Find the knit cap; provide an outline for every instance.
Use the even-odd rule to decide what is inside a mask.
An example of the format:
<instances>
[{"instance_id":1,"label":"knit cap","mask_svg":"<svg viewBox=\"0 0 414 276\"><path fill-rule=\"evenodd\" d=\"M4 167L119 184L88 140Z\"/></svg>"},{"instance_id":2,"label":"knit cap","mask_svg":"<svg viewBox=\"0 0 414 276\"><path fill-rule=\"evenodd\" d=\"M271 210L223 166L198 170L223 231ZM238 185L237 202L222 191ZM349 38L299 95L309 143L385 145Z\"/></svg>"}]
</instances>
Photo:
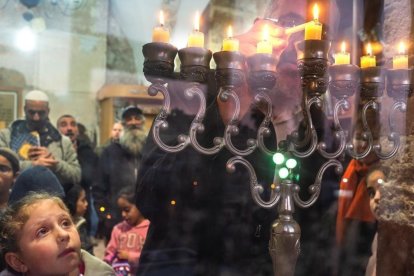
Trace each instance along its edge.
<instances>
[{"instance_id":1,"label":"knit cap","mask_svg":"<svg viewBox=\"0 0 414 276\"><path fill-rule=\"evenodd\" d=\"M125 120L128 116L135 115L141 117L143 116L143 112L139 107L132 105L126 107L122 110L122 114L121 116L122 120Z\"/></svg>"},{"instance_id":2,"label":"knit cap","mask_svg":"<svg viewBox=\"0 0 414 276\"><path fill-rule=\"evenodd\" d=\"M22 172L17 178L15 183L12 188L9 198L9 205L13 204L17 202L26 196L31 192L45 192L63 199L65 195L64 189L58 179L51 170L45 167L39 166L35 166L27 169Z\"/></svg>"},{"instance_id":3,"label":"knit cap","mask_svg":"<svg viewBox=\"0 0 414 276\"><path fill-rule=\"evenodd\" d=\"M0 155L6 158L10 163L12 167L13 173L14 175L18 172L20 168L19 163L19 159L16 153L10 149L6 147L0 147Z\"/></svg>"}]
</instances>

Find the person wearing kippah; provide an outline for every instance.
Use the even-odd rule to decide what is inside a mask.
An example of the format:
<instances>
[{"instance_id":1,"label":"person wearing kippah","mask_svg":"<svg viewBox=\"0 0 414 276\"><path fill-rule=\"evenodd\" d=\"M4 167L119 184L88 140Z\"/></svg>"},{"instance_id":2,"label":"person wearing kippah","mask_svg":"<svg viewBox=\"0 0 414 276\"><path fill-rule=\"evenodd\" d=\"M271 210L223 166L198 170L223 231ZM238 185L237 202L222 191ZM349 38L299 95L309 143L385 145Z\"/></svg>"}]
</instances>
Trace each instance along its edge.
<instances>
[{"instance_id":1,"label":"person wearing kippah","mask_svg":"<svg viewBox=\"0 0 414 276\"><path fill-rule=\"evenodd\" d=\"M0 210L6 208L9 197L10 190L18 174L19 170L19 162L18 157L13 151L8 148L0 147Z\"/></svg>"},{"instance_id":2,"label":"person wearing kippah","mask_svg":"<svg viewBox=\"0 0 414 276\"><path fill-rule=\"evenodd\" d=\"M81 174L80 166L77 159L76 153L69 138L62 136L59 132L49 121L49 98L44 92L37 90L33 90L26 94L24 104L25 119L13 121L8 128L0 130L0 147L7 147L17 153L20 161L20 166L22 170L33 166L43 166L50 169L58 178L66 190L75 183L79 183Z\"/></svg>"}]
</instances>

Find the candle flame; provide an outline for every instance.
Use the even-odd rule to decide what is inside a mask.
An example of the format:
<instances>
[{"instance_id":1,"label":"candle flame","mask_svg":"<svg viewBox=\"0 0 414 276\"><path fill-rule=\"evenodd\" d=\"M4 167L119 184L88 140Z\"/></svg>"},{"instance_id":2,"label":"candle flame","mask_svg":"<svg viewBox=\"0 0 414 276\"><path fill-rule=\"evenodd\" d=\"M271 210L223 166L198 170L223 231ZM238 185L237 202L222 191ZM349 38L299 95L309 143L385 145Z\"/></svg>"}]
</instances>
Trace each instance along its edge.
<instances>
[{"instance_id":1,"label":"candle flame","mask_svg":"<svg viewBox=\"0 0 414 276\"><path fill-rule=\"evenodd\" d=\"M404 42L401 41L399 44L399 54L403 54L401 55L405 54L406 50L406 48Z\"/></svg>"},{"instance_id":2,"label":"candle flame","mask_svg":"<svg viewBox=\"0 0 414 276\"><path fill-rule=\"evenodd\" d=\"M344 53L346 52L346 44L344 40L341 44L341 52Z\"/></svg>"},{"instance_id":3,"label":"candle flame","mask_svg":"<svg viewBox=\"0 0 414 276\"><path fill-rule=\"evenodd\" d=\"M165 23L164 18L164 14L162 10L161 10L159 14L159 21L161 26L163 26Z\"/></svg>"},{"instance_id":4,"label":"candle flame","mask_svg":"<svg viewBox=\"0 0 414 276\"><path fill-rule=\"evenodd\" d=\"M195 16L194 25L194 29L197 31L201 30L200 29L200 16L198 11L197 11Z\"/></svg>"},{"instance_id":5,"label":"candle flame","mask_svg":"<svg viewBox=\"0 0 414 276\"><path fill-rule=\"evenodd\" d=\"M318 20L319 18L319 8L317 4L315 2L315 5L313 7L313 16L314 20Z\"/></svg>"},{"instance_id":6,"label":"candle flame","mask_svg":"<svg viewBox=\"0 0 414 276\"><path fill-rule=\"evenodd\" d=\"M372 53L372 47L371 43L368 43L366 47L367 56L368 55L370 55L371 57Z\"/></svg>"},{"instance_id":7,"label":"candle flame","mask_svg":"<svg viewBox=\"0 0 414 276\"><path fill-rule=\"evenodd\" d=\"M262 40L264 41L268 41L270 36L269 33L269 27L266 23L263 28L262 36Z\"/></svg>"},{"instance_id":8,"label":"candle flame","mask_svg":"<svg viewBox=\"0 0 414 276\"><path fill-rule=\"evenodd\" d=\"M228 27L227 34L228 38L232 38L233 36L233 32L232 27L230 24Z\"/></svg>"}]
</instances>

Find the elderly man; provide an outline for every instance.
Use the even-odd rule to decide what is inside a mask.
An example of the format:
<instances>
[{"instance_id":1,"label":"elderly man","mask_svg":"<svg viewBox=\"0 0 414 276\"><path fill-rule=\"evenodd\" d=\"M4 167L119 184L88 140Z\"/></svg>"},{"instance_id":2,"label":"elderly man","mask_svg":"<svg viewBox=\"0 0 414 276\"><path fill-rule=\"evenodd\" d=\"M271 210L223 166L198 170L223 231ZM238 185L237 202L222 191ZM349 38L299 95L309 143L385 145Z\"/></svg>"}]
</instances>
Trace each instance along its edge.
<instances>
[{"instance_id":1,"label":"elderly man","mask_svg":"<svg viewBox=\"0 0 414 276\"><path fill-rule=\"evenodd\" d=\"M100 157L98 175L97 181L94 184L92 191L98 213L105 226L105 236L109 239L112 227L121 220L121 213L117 206L117 197L120 190L127 186L136 187L138 171L141 161L141 150L146 139L146 135L143 130L143 124L145 120L144 116L141 110L135 106L130 106L125 108L122 114L122 123L124 127L124 133L120 138L119 143L112 143L104 149Z\"/></svg>"},{"instance_id":2,"label":"elderly man","mask_svg":"<svg viewBox=\"0 0 414 276\"><path fill-rule=\"evenodd\" d=\"M43 166L52 170L66 189L75 183L80 181L81 172L76 153L69 138L61 135L58 131L49 121L49 98L44 92L37 90L33 90L26 95L24 108L25 116L25 120L17 120L12 123L9 128L0 130L0 146L9 148L18 154L20 161L20 167L23 169L33 166Z\"/></svg>"}]
</instances>

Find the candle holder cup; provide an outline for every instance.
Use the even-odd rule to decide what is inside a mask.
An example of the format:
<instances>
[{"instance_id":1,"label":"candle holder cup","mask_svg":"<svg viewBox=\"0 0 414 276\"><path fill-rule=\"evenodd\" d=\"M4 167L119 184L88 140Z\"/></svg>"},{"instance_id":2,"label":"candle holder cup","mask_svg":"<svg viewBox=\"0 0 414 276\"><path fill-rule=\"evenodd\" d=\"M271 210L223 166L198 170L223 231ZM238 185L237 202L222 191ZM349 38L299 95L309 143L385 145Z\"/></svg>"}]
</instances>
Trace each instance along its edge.
<instances>
[{"instance_id":1,"label":"candle holder cup","mask_svg":"<svg viewBox=\"0 0 414 276\"><path fill-rule=\"evenodd\" d=\"M405 100L412 95L413 91L414 69L391 69L387 71L387 94L395 100L407 101Z\"/></svg>"},{"instance_id":2,"label":"candle holder cup","mask_svg":"<svg viewBox=\"0 0 414 276\"><path fill-rule=\"evenodd\" d=\"M334 97L338 99L343 98L347 98L353 96L359 88L360 84L360 70L357 66L349 64L343 64L339 65L333 65L329 67L330 82L329 83L329 90Z\"/></svg>"},{"instance_id":3,"label":"candle holder cup","mask_svg":"<svg viewBox=\"0 0 414 276\"><path fill-rule=\"evenodd\" d=\"M213 54L213 58L217 66L216 75L215 74L217 84L220 88L229 89L233 89L242 86L245 81L246 60L244 56L238 52L225 51L221 51Z\"/></svg>"},{"instance_id":4,"label":"candle holder cup","mask_svg":"<svg viewBox=\"0 0 414 276\"><path fill-rule=\"evenodd\" d=\"M257 90L271 90L275 86L277 77L276 74L276 70L277 60L270 54L266 54L258 53L248 58L247 61L249 70L248 79L249 84L252 89Z\"/></svg>"},{"instance_id":5,"label":"candle holder cup","mask_svg":"<svg viewBox=\"0 0 414 276\"><path fill-rule=\"evenodd\" d=\"M296 50L298 55L297 60L298 69L301 77L302 87L305 94L311 96L319 96L325 93L327 89L328 79L327 73L328 63L328 54L331 44L329 41L321 40L304 40L295 44Z\"/></svg>"},{"instance_id":6,"label":"candle holder cup","mask_svg":"<svg viewBox=\"0 0 414 276\"><path fill-rule=\"evenodd\" d=\"M207 49L199 47L188 47L182 49L178 51L178 55L180 59L181 63L180 72L180 77L184 80L195 82L204 83L208 80L208 74L210 70L210 63L212 56L212 52Z\"/></svg>"},{"instance_id":7,"label":"candle holder cup","mask_svg":"<svg viewBox=\"0 0 414 276\"><path fill-rule=\"evenodd\" d=\"M361 99L373 99L378 98L382 96L385 88L385 71L379 66L374 67L361 68L361 88L360 93Z\"/></svg>"},{"instance_id":8,"label":"candle holder cup","mask_svg":"<svg viewBox=\"0 0 414 276\"><path fill-rule=\"evenodd\" d=\"M177 54L177 48L172 45L167 43L157 42L152 42L144 45L142 50L144 57L144 69L143 67L144 74L147 80L153 83L156 82L163 82L162 78L169 78L172 76L174 69L174 60Z\"/></svg>"}]
</instances>

